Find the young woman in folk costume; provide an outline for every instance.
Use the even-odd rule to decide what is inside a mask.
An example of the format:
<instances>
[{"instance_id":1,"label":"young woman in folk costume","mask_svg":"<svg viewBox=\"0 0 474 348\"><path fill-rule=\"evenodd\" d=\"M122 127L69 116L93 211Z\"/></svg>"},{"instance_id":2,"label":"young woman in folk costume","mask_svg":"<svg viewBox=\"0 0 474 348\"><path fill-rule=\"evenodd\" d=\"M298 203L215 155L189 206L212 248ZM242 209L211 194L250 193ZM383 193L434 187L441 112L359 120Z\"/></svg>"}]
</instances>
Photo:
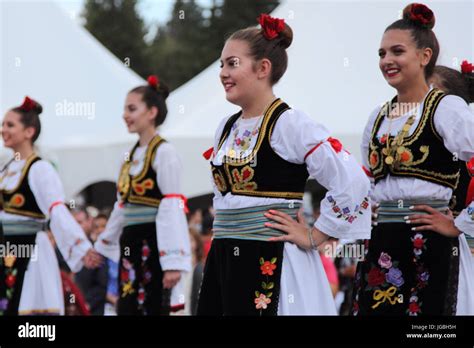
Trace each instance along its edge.
<instances>
[{"instance_id":1,"label":"young woman in folk costume","mask_svg":"<svg viewBox=\"0 0 474 348\"><path fill-rule=\"evenodd\" d=\"M397 96L371 114L363 135L362 156L375 182L370 196L379 206L370 241L366 244L368 248L365 260L358 265L354 297L353 313L363 315L449 315L473 313L473 284L472 273L467 277L466 267L470 268L470 253L465 238L455 226L448 207L450 198L459 181L459 160L468 161L474 154L474 120L472 112L464 100L456 96L446 95L439 89L429 87L428 81L433 73L439 51L439 44L432 29L435 21L433 12L423 4L411 4L404 9L403 18L393 23L385 30L379 51L380 60L379 65L384 77L391 86L397 90Z\"/></svg>"},{"instance_id":2,"label":"young woman in folk costume","mask_svg":"<svg viewBox=\"0 0 474 348\"><path fill-rule=\"evenodd\" d=\"M147 85L134 88L127 94L123 118L130 132L139 134L139 140L124 160L118 182L118 198L104 232L100 234L95 246L100 253L114 260L119 260L119 297L116 310L118 315L167 315L172 311L184 308L184 290L181 280L181 273L190 271L191 264L190 245L185 214L186 200L181 193L181 163L176 150L157 133L157 127L163 123L167 114L166 99L169 93L167 87L154 76L149 76Z\"/></svg>"},{"instance_id":3,"label":"young woman in folk costume","mask_svg":"<svg viewBox=\"0 0 474 348\"><path fill-rule=\"evenodd\" d=\"M314 249L329 236L340 238L367 238L370 230L370 210L368 202L369 182L358 164L336 139L331 138L326 128L302 112L291 108L282 100L274 96L273 87L285 73L288 60L286 52L292 41L292 31L285 21L262 14L259 18L261 28L252 27L234 32L226 42L221 55L221 69L220 78L225 90L227 100L241 108L239 112L223 120L216 131L214 147L205 152L205 157L211 159L212 175L214 182L214 206L216 213L213 229L214 237L205 267L197 311L197 315L274 315L297 314L336 314L335 306L319 254ZM301 214L297 215L301 205L306 181L310 174L329 190L321 205L321 215L311 230L307 228ZM304 232L302 249L296 246L293 239L286 237L287 225L299 225Z\"/></svg>"},{"instance_id":4,"label":"young woman in folk costume","mask_svg":"<svg viewBox=\"0 0 474 348\"><path fill-rule=\"evenodd\" d=\"M443 66L436 66L433 75L430 80L433 87L441 89L447 94L457 95L463 99L469 104L474 103L474 66L465 59L461 65L461 71ZM470 205L474 199L474 157L467 162L459 161L460 167L460 176L459 183L452 196L450 207L455 218L459 216L462 210ZM469 236L466 232L465 236L472 253L474 257L474 237ZM469 217L472 216L472 207L470 211Z\"/></svg>"},{"instance_id":5,"label":"young woman in folk costume","mask_svg":"<svg viewBox=\"0 0 474 348\"><path fill-rule=\"evenodd\" d=\"M64 193L58 174L50 163L40 158L36 153L33 145L40 134L41 126L39 116L43 109L38 102L26 97L22 105L7 111L2 123L2 134L4 145L14 151L14 158L0 171L0 219L1 223L0 238L1 253L0 262L0 315L64 315L64 303L60 273L56 256L53 248L45 231L48 220L59 249L72 271L77 272L84 266L95 267L101 263L101 257L93 249L85 234L64 205Z\"/></svg>"}]
</instances>

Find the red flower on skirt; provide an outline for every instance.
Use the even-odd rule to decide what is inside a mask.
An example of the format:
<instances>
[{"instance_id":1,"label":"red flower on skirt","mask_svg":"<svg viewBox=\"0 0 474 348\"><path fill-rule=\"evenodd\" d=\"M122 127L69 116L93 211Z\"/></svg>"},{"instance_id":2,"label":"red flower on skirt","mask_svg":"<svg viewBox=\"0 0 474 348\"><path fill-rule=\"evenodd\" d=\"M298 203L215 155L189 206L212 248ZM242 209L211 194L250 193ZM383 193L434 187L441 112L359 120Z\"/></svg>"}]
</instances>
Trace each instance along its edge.
<instances>
[{"instance_id":1,"label":"red flower on skirt","mask_svg":"<svg viewBox=\"0 0 474 348\"><path fill-rule=\"evenodd\" d=\"M424 244L424 240L421 238L416 238L413 240L413 244L415 248L419 249L423 248Z\"/></svg>"},{"instance_id":2,"label":"red flower on skirt","mask_svg":"<svg viewBox=\"0 0 474 348\"><path fill-rule=\"evenodd\" d=\"M13 287L16 281L16 277L15 276L10 274L10 275L7 276L5 280L6 285L11 288L12 287Z\"/></svg>"},{"instance_id":3,"label":"red flower on skirt","mask_svg":"<svg viewBox=\"0 0 474 348\"><path fill-rule=\"evenodd\" d=\"M139 302L143 302L145 298L145 293L143 289L139 289L138 296L138 300Z\"/></svg>"},{"instance_id":4,"label":"red flower on skirt","mask_svg":"<svg viewBox=\"0 0 474 348\"><path fill-rule=\"evenodd\" d=\"M129 280L129 272L126 270L122 270L120 274L120 277L121 281L125 282Z\"/></svg>"},{"instance_id":5,"label":"red flower on skirt","mask_svg":"<svg viewBox=\"0 0 474 348\"><path fill-rule=\"evenodd\" d=\"M379 270L379 269L374 267L374 268L371 269L368 274L368 285L371 286L371 287L380 285L384 283L385 281L385 277L384 273Z\"/></svg>"},{"instance_id":6,"label":"red flower on skirt","mask_svg":"<svg viewBox=\"0 0 474 348\"><path fill-rule=\"evenodd\" d=\"M419 305L415 302L411 302L409 305L409 309L410 313L416 313L420 311L420 309Z\"/></svg>"},{"instance_id":7,"label":"red flower on skirt","mask_svg":"<svg viewBox=\"0 0 474 348\"><path fill-rule=\"evenodd\" d=\"M267 274L271 276L273 275L273 271L275 270L277 266L269 261L265 261L263 265L262 264L260 268L261 270L263 275L265 275Z\"/></svg>"}]
</instances>

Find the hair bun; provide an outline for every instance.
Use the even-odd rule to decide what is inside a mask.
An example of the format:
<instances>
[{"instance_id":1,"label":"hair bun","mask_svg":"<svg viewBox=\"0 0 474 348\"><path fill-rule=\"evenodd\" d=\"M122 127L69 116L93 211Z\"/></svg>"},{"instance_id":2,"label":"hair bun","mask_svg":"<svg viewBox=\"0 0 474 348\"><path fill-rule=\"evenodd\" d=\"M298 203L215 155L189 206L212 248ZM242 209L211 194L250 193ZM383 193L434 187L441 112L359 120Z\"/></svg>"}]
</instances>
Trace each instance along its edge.
<instances>
[{"instance_id":1,"label":"hair bun","mask_svg":"<svg viewBox=\"0 0 474 348\"><path fill-rule=\"evenodd\" d=\"M157 91L162 95L165 100L166 100L169 95L169 90L168 86L163 83L160 83L159 87Z\"/></svg>"},{"instance_id":2,"label":"hair bun","mask_svg":"<svg viewBox=\"0 0 474 348\"><path fill-rule=\"evenodd\" d=\"M292 43L293 39L293 32L291 28L291 27L286 24L285 23L285 27L283 30L280 34L281 40L281 44L285 49L289 47Z\"/></svg>"},{"instance_id":3,"label":"hair bun","mask_svg":"<svg viewBox=\"0 0 474 348\"><path fill-rule=\"evenodd\" d=\"M435 17L433 11L425 5L417 3L412 3L405 7L403 11L403 19L410 21L424 28L428 29L432 29L435 24Z\"/></svg>"},{"instance_id":4,"label":"hair bun","mask_svg":"<svg viewBox=\"0 0 474 348\"><path fill-rule=\"evenodd\" d=\"M37 102L36 103L36 104L33 110L39 115L41 114L43 110L42 105Z\"/></svg>"}]
</instances>

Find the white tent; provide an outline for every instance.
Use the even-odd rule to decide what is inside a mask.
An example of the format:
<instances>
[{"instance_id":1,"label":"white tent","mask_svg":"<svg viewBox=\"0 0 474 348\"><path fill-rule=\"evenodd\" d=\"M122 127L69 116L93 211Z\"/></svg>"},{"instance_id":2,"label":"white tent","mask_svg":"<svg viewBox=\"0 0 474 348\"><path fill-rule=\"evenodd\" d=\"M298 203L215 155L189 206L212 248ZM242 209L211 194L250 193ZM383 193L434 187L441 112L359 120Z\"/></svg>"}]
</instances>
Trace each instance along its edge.
<instances>
[{"instance_id":1,"label":"white tent","mask_svg":"<svg viewBox=\"0 0 474 348\"><path fill-rule=\"evenodd\" d=\"M273 15L285 19L294 31L294 41L289 50L289 68L275 89L275 93L291 105L308 113L316 120L327 126L338 139L353 153L359 156L359 146L362 132L369 114L376 105L392 97L395 93L384 80L378 68L378 49L383 32L387 26L395 20L408 1L311 1L287 0L274 11ZM185 192L192 196L211 192L209 165L201 156L202 152L212 145L215 130L222 118L238 111L238 107L227 102L218 77L220 64L216 62L200 74L174 92L168 100L170 115L161 133L178 147L184 159L185 173ZM440 64L458 67L462 59L474 60L474 1L423 1L432 8L436 16L435 32L441 44Z\"/></svg>"},{"instance_id":2,"label":"white tent","mask_svg":"<svg viewBox=\"0 0 474 348\"><path fill-rule=\"evenodd\" d=\"M142 79L100 44L90 33L71 18L53 1L8 1L1 0L0 7L1 52L0 56L1 72L0 110L2 114L12 107L20 104L26 94L42 102L44 111L41 116L42 126L42 133L37 143L41 154L55 163L63 182L67 197L71 198L88 185L104 180L116 181L120 160L136 138L128 133L122 118L123 103L126 93L133 87L144 83Z\"/></svg>"}]
</instances>

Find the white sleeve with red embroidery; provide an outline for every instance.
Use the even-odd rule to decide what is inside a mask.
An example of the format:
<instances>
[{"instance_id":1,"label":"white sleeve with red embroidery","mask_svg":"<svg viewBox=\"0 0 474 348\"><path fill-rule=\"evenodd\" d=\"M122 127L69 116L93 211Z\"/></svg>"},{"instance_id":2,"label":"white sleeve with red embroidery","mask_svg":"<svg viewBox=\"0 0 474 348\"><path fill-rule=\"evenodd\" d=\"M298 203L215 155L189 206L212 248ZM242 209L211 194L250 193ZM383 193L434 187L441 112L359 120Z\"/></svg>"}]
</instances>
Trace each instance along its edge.
<instances>
[{"instance_id":1,"label":"white sleeve with red embroidery","mask_svg":"<svg viewBox=\"0 0 474 348\"><path fill-rule=\"evenodd\" d=\"M474 237L474 201L466 208L465 208L455 220L455 224L458 229L463 232L471 236L472 237Z\"/></svg>"},{"instance_id":2,"label":"white sleeve with red embroidery","mask_svg":"<svg viewBox=\"0 0 474 348\"><path fill-rule=\"evenodd\" d=\"M271 145L278 155L288 161L295 163L306 163L310 176L315 179L329 191L321 202L320 216L315 223L315 227L328 235L336 238L351 239L364 239L370 237L371 223L370 205L368 201L368 196L370 188L370 183L360 164L344 149L339 149L336 142L329 142L330 134L324 126L316 122L303 112L295 110L289 110L282 114L276 124L271 139Z\"/></svg>"},{"instance_id":3,"label":"white sleeve with red embroidery","mask_svg":"<svg viewBox=\"0 0 474 348\"><path fill-rule=\"evenodd\" d=\"M121 203L119 195L117 195L117 200L114 205L113 209L109 218L106 225L105 229L99 236L97 240L94 244L95 249L100 253L106 257L118 263L120 256L120 250L119 239L123 228L124 220L123 208L121 207Z\"/></svg>"},{"instance_id":4,"label":"white sleeve with red embroidery","mask_svg":"<svg viewBox=\"0 0 474 348\"><path fill-rule=\"evenodd\" d=\"M445 147L453 154L453 160L459 159L463 161L469 161L474 155L474 115L472 110L466 102L460 97L452 95L446 95L440 102L434 116L434 121L436 129L443 139Z\"/></svg>"},{"instance_id":5,"label":"white sleeve with red embroidery","mask_svg":"<svg viewBox=\"0 0 474 348\"><path fill-rule=\"evenodd\" d=\"M163 270L177 270L189 272L191 269L191 255L190 240L184 208L184 201L180 198L175 197L171 198L165 198L161 200L156 219L157 241L160 257L160 263ZM157 183L163 195L172 194L182 194L181 189L182 166L178 154L172 145L168 143L163 143L158 149L153 163L153 167L157 174Z\"/></svg>"},{"instance_id":6,"label":"white sleeve with red embroidery","mask_svg":"<svg viewBox=\"0 0 474 348\"><path fill-rule=\"evenodd\" d=\"M32 165L28 178L29 184L41 211L50 218L50 227L55 239L56 243L66 262L73 272L79 271L83 265L82 259L86 253L92 246L79 224L78 224L63 203L56 205L49 211L51 206L57 202L64 202L65 197L62 185L57 172L49 162L42 160Z\"/></svg>"}]
</instances>

